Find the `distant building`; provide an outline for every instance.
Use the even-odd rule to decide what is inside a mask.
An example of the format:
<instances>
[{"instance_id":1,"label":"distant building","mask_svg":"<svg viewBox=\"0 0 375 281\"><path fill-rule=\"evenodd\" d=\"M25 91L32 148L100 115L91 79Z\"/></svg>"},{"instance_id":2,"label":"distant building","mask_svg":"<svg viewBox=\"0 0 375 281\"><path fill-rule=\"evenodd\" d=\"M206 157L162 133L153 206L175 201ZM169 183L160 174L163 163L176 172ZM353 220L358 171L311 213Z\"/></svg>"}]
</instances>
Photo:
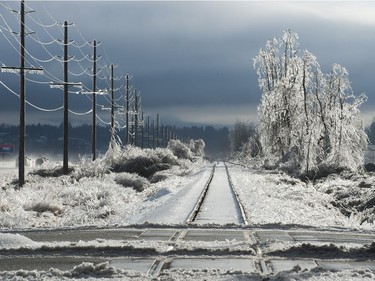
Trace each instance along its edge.
<instances>
[{"instance_id":1,"label":"distant building","mask_svg":"<svg viewBox=\"0 0 375 281\"><path fill-rule=\"evenodd\" d=\"M14 155L15 151L15 145L11 144L1 144L0 142L0 155L1 159L4 159L8 157L12 157Z\"/></svg>"}]
</instances>

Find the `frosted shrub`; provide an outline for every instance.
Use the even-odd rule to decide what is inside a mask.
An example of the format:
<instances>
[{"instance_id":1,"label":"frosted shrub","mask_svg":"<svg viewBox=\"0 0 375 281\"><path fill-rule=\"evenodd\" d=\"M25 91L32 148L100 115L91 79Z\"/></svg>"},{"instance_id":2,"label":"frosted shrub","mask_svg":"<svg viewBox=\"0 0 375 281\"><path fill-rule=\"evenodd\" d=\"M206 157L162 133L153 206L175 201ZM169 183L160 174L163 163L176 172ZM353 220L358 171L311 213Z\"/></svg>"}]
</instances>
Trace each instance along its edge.
<instances>
[{"instance_id":1,"label":"frosted shrub","mask_svg":"<svg viewBox=\"0 0 375 281\"><path fill-rule=\"evenodd\" d=\"M205 145L204 141L201 139L197 139L199 140L190 140L189 147L192 153L196 156L200 157L204 157L205 155L204 151Z\"/></svg>"},{"instance_id":2,"label":"frosted shrub","mask_svg":"<svg viewBox=\"0 0 375 281\"><path fill-rule=\"evenodd\" d=\"M301 161L298 149L297 147L294 147L283 156L279 162L279 169L289 174L297 177L301 167L300 166Z\"/></svg>"},{"instance_id":3,"label":"frosted shrub","mask_svg":"<svg viewBox=\"0 0 375 281\"><path fill-rule=\"evenodd\" d=\"M168 144L168 149L171 150L174 155L179 158L192 160L193 158L192 152L191 151L188 146L187 146L179 140L170 140Z\"/></svg>"},{"instance_id":4,"label":"frosted shrub","mask_svg":"<svg viewBox=\"0 0 375 281\"><path fill-rule=\"evenodd\" d=\"M158 171L168 169L172 166L166 163L161 163L157 157L138 156L134 158L129 159L124 162L118 163L112 167L112 171L119 173L125 172L129 173L133 173L143 177L148 178Z\"/></svg>"},{"instance_id":5,"label":"frosted shrub","mask_svg":"<svg viewBox=\"0 0 375 281\"><path fill-rule=\"evenodd\" d=\"M30 172L31 175L37 175L41 177L59 177L63 175L63 169L59 162L47 162L40 168L36 169ZM69 167L69 172L73 171L73 167Z\"/></svg>"},{"instance_id":6,"label":"frosted shrub","mask_svg":"<svg viewBox=\"0 0 375 281\"><path fill-rule=\"evenodd\" d=\"M150 182L152 183L156 183L167 179L167 178L171 175L162 171L158 171L160 172L157 172L151 177Z\"/></svg>"},{"instance_id":7,"label":"frosted shrub","mask_svg":"<svg viewBox=\"0 0 375 281\"><path fill-rule=\"evenodd\" d=\"M115 162L119 161L118 159L123 155L124 151L124 149L121 149L121 144L118 142L113 141L109 146L109 147L103 158L103 165L108 166L106 167L111 167Z\"/></svg>"},{"instance_id":8,"label":"frosted shrub","mask_svg":"<svg viewBox=\"0 0 375 281\"><path fill-rule=\"evenodd\" d=\"M108 162L106 158L102 159L97 159L94 161L90 160L92 159L84 158L80 158L80 162L79 163L76 167L74 173L73 171L73 176L78 180L79 180L84 177L103 177L103 175L109 171L109 169Z\"/></svg>"},{"instance_id":9,"label":"frosted shrub","mask_svg":"<svg viewBox=\"0 0 375 281\"><path fill-rule=\"evenodd\" d=\"M86 279L89 277L94 278L91 276L97 277L101 277L110 278L116 274L116 270L113 267L109 266L109 262L105 262L97 264L95 264L87 262L84 262L79 265L74 267L72 271L68 274L70 274L72 278L82 279Z\"/></svg>"},{"instance_id":10,"label":"frosted shrub","mask_svg":"<svg viewBox=\"0 0 375 281\"><path fill-rule=\"evenodd\" d=\"M147 150L145 151L150 151L150 153L155 155L163 163L169 164L172 165L178 165L179 163L178 159L173 153L171 150L162 148L157 148L154 150Z\"/></svg>"},{"instance_id":11,"label":"frosted shrub","mask_svg":"<svg viewBox=\"0 0 375 281\"><path fill-rule=\"evenodd\" d=\"M115 176L114 180L116 183L125 187L130 187L139 192L143 191L149 184L147 180L144 178L135 174L125 173L120 173Z\"/></svg>"},{"instance_id":12,"label":"frosted shrub","mask_svg":"<svg viewBox=\"0 0 375 281\"><path fill-rule=\"evenodd\" d=\"M177 157L169 150L160 148L154 149L141 149L136 147L128 146L126 148L113 158L110 168L111 172L120 173L124 172L137 174L145 178L151 178L156 172L165 170L169 169L174 165L178 165L179 161Z\"/></svg>"},{"instance_id":13,"label":"frosted shrub","mask_svg":"<svg viewBox=\"0 0 375 281\"><path fill-rule=\"evenodd\" d=\"M54 214L55 216L60 215L63 213L63 207L59 204L54 203L50 202L39 202L34 204L33 204L30 206L26 206L24 209L27 211L33 211L39 213L50 212Z\"/></svg>"}]
</instances>

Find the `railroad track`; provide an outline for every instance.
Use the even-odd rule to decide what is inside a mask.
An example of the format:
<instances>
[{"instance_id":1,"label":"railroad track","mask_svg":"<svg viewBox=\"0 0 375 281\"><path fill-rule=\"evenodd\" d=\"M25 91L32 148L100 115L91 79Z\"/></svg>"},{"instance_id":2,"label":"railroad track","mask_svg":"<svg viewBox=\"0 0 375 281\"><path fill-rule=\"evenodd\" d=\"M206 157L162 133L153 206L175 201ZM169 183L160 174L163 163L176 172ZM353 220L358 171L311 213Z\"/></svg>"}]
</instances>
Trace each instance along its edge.
<instances>
[{"instance_id":1,"label":"railroad track","mask_svg":"<svg viewBox=\"0 0 375 281\"><path fill-rule=\"evenodd\" d=\"M187 220L187 224L226 224L247 225L248 223L247 217L238 196L234 190L228 169L228 167L225 162L219 162L213 166L211 174L193 210Z\"/></svg>"}]
</instances>

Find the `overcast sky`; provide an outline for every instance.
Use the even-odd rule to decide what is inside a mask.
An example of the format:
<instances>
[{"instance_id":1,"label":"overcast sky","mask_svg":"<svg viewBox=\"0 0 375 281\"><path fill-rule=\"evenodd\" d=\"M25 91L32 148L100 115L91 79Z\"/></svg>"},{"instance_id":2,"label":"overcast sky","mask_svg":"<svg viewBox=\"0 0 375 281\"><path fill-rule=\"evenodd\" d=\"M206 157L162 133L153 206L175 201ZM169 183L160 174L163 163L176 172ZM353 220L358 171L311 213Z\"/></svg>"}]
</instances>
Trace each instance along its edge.
<instances>
[{"instance_id":1,"label":"overcast sky","mask_svg":"<svg viewBox=\"0 0 375 281\"><path fill-rule=\"evenodd\" d=\"M70 82L83 82L87 90L92 88L91 78L88 74L78 75L91 67L92 46L83 43L96 39L101 42L97 52L101 56L97 68L102 68L98 80L98 88L107 88L109 76L107 65L112 64L118 65L114 71L117 78L131 73L133 88L141 90L142 106L145 116L159 114L164 124L230 125L237 119L257 122L257 108L261 95L252 61L269 38L280 36L284 29L292 29L298 33L301 50L306 49L315 55L324 71L328 72L334 62L347 68L354 92L358 94L365 92L368 96L368 101L362 108L362 116L367 123L375 117L375 66L375 2L343 1L328 2L284 1L242 1L238 2L192 1L143 2L139 1L26 1L27 9L36 10L25 18L28 31L36 31L34 35L27 36L26 43L28 65L41 66L46 70L45 76L27 74L32 81L27 81L27 100L42 109L55 109L62 105L62 90L49 88L49 82L63 80L63 70L59 61L44 62L55 56L63 56L62 49L58 43L48 44L54 39L63 39L62 26L50 26L56 21L60 23L66 21L76 24L68 28L69 40L75 40L69 47L69 54L76 58L68 64L72 73L69 77ZM18 39L9 33L8 29L19 32L19 17L7 9L20 10L19 1L2 1L0 24L0 63L9 66L19 66ZM7 89L5 85L15 92L19 92L18 76L10 73L0 73L0 110L0 123L18 123L18 98ZM27 106L27 123L61 123L63 111L46 112ZM70 106L76 113L85 113L91 109L90 96L70 94ZM70 120L73 124L82 123L91 123L91 114L81 116L70 114ZM102 121L109 122L109 113L98 108ZM107 97L98 97L99 105L108 106ZM125 79L115 81L116 87L121 87ZM115 97L120 97L124 90L120 88ZM123 121L123 116L118 116L119 124ZM124 103L122 98L118 103Z\"/></svg>"}]
</instances>

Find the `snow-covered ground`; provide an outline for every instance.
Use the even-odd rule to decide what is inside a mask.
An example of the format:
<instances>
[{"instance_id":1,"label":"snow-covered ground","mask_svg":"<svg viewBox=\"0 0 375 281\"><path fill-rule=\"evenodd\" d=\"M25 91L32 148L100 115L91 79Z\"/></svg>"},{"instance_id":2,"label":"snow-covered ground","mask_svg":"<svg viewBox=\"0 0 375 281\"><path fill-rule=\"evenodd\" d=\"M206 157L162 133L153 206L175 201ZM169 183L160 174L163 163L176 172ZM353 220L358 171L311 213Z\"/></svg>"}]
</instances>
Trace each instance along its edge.
<instances>
[{"instance_id":1,"label":"snow-covered ground","mask_svg":"<svg viewBox=\"0 0 375 281\"><path fill-rule=\"evenodd\" d=\"M185 193L191 189L185 187L203 177L201 170L210 163L198 161L181 166L175 166L166 172L166 178L156 183L148 183L143 192L137 192L131 186L125 187L115 182L116 173L104 174L103 177L83 177L77 181L73 176L47 177L28 174L26 186L18 190L13 188L17 184L10 184L17 179L17 169L10 163L1 163L0 176L1 197L0 204L0 228L5 229L23 229L40 227L51 228L90 226L109 226L133 224L150 214L179 192ZM266 224L311 226L316 227L336 227L375 230L371 218L373 214L375 176L368 174L345 177L334 175L314 183L310 182L306 183L285 174L243 167L229 164L229 171L234 187L242 202L250 225L262 225ZM171 216L171 223L180 222L172 219L179 211L175 211ZM166 217L162 223L168 224ZM205 180L201 180L203 185Z\"/></svg>"},{"instance_id":2,"label":"snow-covered ground","mask_svg":"<svg viewBox=\"0 0 375 281\"><path fill-rule=\"evenodd\" d=\"M78 181L73 177L69 176L51 177L47 178L29 174L26 176L27 182L21 189L15 189L16 184L9 185L9 182L16 181L17 173L15 169L4 170L0 171L0 187L4 187L0 192L1 196L0 205L0 227L4 229L53 228L74 227L127 225L134 222L135 218L147 213L160 206L167 198L176 193L183 187L196 180L201 176L200 171L206 163L201 161L197 161L186 166L174 167L168 171L168 179L155 183L146 183L145 191L139 192L135 191L130 184L126 187L115 182L116 174L107 174L100 178L85 177Z\"/></svg>"},{"instance_id":3,"label":"snow-covered ground","mask_svg":"<svg viewBox=\"0 0 375 281\"><path fill-rule=\"evenodd\" d=\"M3 231L9 230L83 228L90 226L103 227L115 227L131 225L165 204L169 199L178 194L184 194L205 172L206 167L212 165L202 160L191 161L187 159L180 159L167 169L157 173L158 180L133 177L127 173L102 173L100 165L95 166L86 161L77 164L75 171L72 175L46 176L40 173L28 173L26 185L20 189L16 189L17 170L14 166L14 162L0 163L0 226ZM373 217L375 175L334 175L316 182L304 182L281 173L229 164L229 171L234 188L242 203L250 225L258 227L284 227L346 230L363 231L374 230ZM61 280L89 276L97 280L109 278L115 279L150 280L146 274L116 269L105 263L98 265L85 263L71 271L62 271L54 269L47 271L32 271L4 272L0 274L1 280ZM375 279L375 272L364 269L343 270L338 272L316 269L304 271L293 269L270 276L268 280L352 280ZM191 270L171 269L162 272L157 280L247 280L263 280L258 275L235 271L203 269ZM41 245L25 237L7 233L0 234L0 249L22 247L37 248ZM29 168L28 172L52 169L55 163L50 163L40 168ZM283 251L291 247L286 243L281 242L268 250L275 250L275 246ZM217 242L201 242L200 247L218 247ZM89 175L97 168L99 176ZM97 241L91 243L117 243L108 241ZM163 224L168 226L168 221L164 219ZM132 150L133 155L141 152ZM167 152L166 157L172 157Z\"/></svg>"},{"instance_id":4,"label":"snow-covered ground","mask_svg":"<svg viewBox=\"0 0 375 281\"><path fill-rule=\"evenodd\" d=\"M338 199L334 196L333 192L328 193L324 191L329 188L333 190L339 189L344 195L341 197L350 197L353 192L349 187L354 187L360 183L355 181L345 180L337 176L320 181L315 184L311 182L306 183L282 173L277 173L268 171L246 168L239 166L231 166L230 171L234 187L240 198L245 209L250 224L260 225L269 224L289 225L321 227L329 228L334 227L374 230L374 224L364 223L360 215L355 213L348 216L344 215L334 204L341 205ZM365 190L374 190L374 187L369 187ZM362 189L358 186L357 190ZM344 182L348 188L345 188ZM370 184L369 178L367 183Z\"/></svg>"}]
</instances>

